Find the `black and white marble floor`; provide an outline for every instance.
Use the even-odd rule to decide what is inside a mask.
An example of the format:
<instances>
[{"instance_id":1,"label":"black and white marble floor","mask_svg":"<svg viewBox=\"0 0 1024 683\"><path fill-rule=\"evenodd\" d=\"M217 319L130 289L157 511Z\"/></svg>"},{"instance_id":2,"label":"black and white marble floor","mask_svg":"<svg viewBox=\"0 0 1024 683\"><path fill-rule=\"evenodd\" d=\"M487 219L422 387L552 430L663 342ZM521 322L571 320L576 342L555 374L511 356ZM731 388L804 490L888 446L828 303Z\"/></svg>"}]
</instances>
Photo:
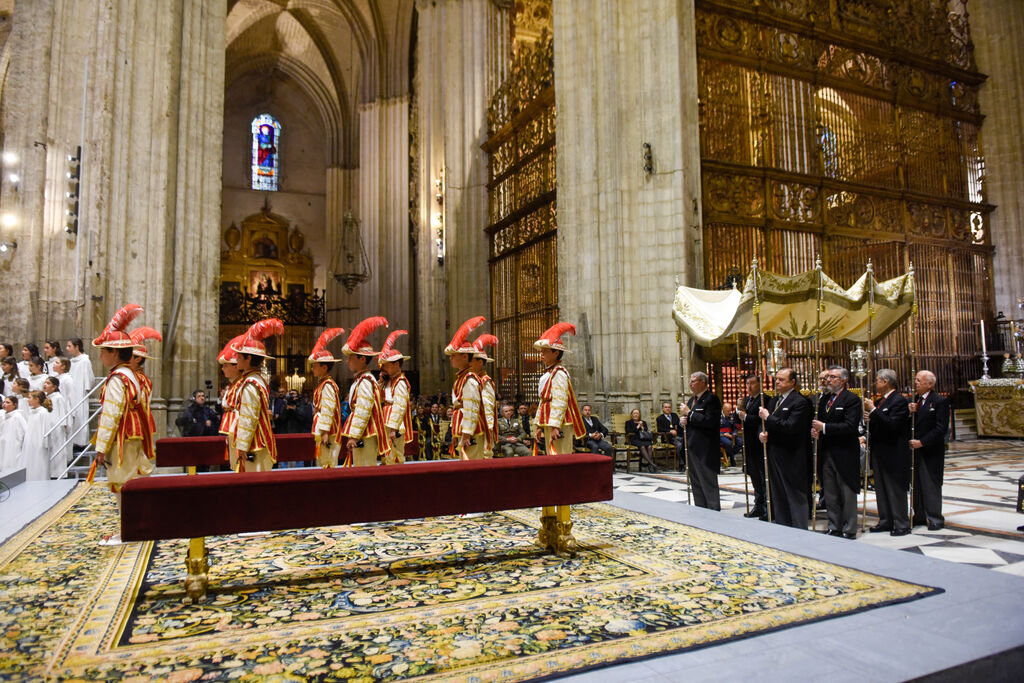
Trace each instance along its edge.
<instances>
[{"instance_id":1,"label":"black and white marble floor","mask_svg":"<svg viewBox=\"0 0 1024 683\"><path fill-rule=\"evenodd\" d=\"M1015 529L1024 523L1024 515L1015 512L1019 477L1024 473L1024 442L1013 440L980 440L953 443L947 458L943 491L946 528L934 532L918 526L909 536L895 537L885 534L861 533L856 542L915 553L938 559L982 567L1024 577L1024 534ZM686 505L688 500L685 474L667 471L654 475L616 472L614 484L615 490ZM719 478L723 514L741 518L746 510L743 473L739 467L723 471ZM876 514L874 492L867 494L868 527L875 522L872 517ZM824 513L819 511L818 530L825 528ZM755 519L743 519L748 524L765 524Z\"/></svg>"}]
</instances>

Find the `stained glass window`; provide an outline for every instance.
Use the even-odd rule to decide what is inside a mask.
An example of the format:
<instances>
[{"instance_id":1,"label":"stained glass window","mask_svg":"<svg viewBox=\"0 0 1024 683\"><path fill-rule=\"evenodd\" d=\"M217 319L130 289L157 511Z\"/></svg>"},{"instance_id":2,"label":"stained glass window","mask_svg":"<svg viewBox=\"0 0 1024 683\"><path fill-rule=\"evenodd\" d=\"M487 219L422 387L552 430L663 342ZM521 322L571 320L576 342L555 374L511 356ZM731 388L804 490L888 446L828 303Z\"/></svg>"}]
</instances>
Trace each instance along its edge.
<instances>
[{"instance_id":1,"label":"stained glass window","mask_svg":"<svg viewBox=\"0 0 1024 683\"><path fill-rule=\"evenodd\" d=\"M251 125L252 141L251 167L252 171L252 189L263 191L277 191L280 169L279 149L281 132L281 124L269 114L263 113L254 118Z\"/></svg>"}]
</instances>

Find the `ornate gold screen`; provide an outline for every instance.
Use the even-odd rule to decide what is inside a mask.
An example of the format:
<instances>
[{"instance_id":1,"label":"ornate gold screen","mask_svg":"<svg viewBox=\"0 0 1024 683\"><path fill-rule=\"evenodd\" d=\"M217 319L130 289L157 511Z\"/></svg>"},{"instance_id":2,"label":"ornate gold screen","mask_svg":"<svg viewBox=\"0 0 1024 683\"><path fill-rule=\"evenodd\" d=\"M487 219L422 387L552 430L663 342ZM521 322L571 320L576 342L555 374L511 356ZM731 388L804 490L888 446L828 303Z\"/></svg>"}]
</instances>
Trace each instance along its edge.
<instances>
[{"instance_id":1,"label":"ornate gold screen","mask_svg":"<svg viewBox=\"0 0 1024 683\"><path fill-rule=\"evenodd\" d=\"M981 373L976 321L994 313L987 217L992 207L984 202L978 90L984 79L975 68L963 2L956 0L759 0L696 0L706 287L722 287L731 272L746 273L755 254L766 269L789 275L811 269L820 253L827 274L849 287L872 259L878 279L891 278L915 264L920 308L916 329L919 366L936 371L942 392L953 391ZM905 329L878 345L875 367L891 366L910 383ZM713 366L728 399L736 395L735 363L718 356ZM809 344L787 343L791 364L810 372L813 358ZM844 362L849 348L830 344L825 354Z\"/></svg>"},{"instance_id":2,"label":"ornate gold screen","mask_svg":"<svg viewBox=\"0 0 1024 683\"><path fill-rule=\"evenodd\" d=\"M494 333L502 341L496 350L497 369L495 375L501 398L518 401L535 394L540 374L539 355L531 345L558 317L556 230L555 112L553 74L553 46L546 30L533 46L519 48L509 75L492 99L488 115L489 137L483 147L489 154L489 218L491 289L491 313Z\"/></svg>"}]
</instances>

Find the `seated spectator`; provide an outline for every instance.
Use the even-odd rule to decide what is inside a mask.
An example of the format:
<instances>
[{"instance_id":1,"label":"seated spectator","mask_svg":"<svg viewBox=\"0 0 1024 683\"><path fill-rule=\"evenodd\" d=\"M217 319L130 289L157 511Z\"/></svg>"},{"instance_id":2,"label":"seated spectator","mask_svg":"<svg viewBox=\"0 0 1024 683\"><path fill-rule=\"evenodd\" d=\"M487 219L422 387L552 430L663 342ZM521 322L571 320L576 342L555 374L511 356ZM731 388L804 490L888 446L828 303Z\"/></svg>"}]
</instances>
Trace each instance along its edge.
<instances>
[{"instance_id":1,"label":"seated spectator","mask_svg":"<svg viewBox=\"0 0 1024 683\"><path fill-rule=\"evenodd\" d=\"M531 455L530 449L526 444L527 433L523 430L520 420L516 418L513 406L509 404L503 404L501 410L501 415L497 420L498 444L499 453L504 457L527 456Z\"/></svg>"},{"instance_id":2,"label":"seated spectator","mask_svg":"<svg viewBox=\"0 0 1024 683\"><path fill-rule=\"evenodd\" d=\"M653 459L652 446L654 438L647 424L642 418L639 409L634 409L631 413L630 419L625 424L627 443L636 447L649 472L654 473L659 471Z\"/></svg>"},{"instance_id":3,"label":"seated spectator","mask_svg":"<svg viewBox=\"0 0 1024 683\"><path fill-rule=\"evenodd\" d=\"M192 396L192 401L175 422L180 434L187 437L206 436L214 436L218 433L219 423L216 413L206 402L206 393L201 390L195 390Z\"/></svg>"},{"instance_id":4,"label":"seated spectator","mask_svg":"<svg viewBox=\"0 0 1024 683\"><path fill-rule=\"evenodd\" d=\"M723 403L722 414L720 420L720 442L726 453L730 467L735 467L735 457L741 447L741 438L738 434L739 420L738 416L734 410L733 404L726 402Z\"/></svg>"},{"instance_id":5,"label":"seated spectator","mask_svg":"<svg viewBox=\"0 0 1024 683\"><path fill-rule=\"evenodd\" d=\"M518 407L518 416L524 430L528 435L532 434L530 427L530 419L529 410L527 404L521 403Z\"/></svg>"},{"instance_id":6,"label":"seated spectator","mask_svg":"<svg viewBox=\"0 0 1024 683\"><path fill-rule=\"evenodd\" d=\"M611 458L614 451L613 446L604 438L608 436L609 431L601 422L597 417L592 415L592 408L589 404L585 404L582 408L582 415L585 427L587 433L583 436L583 441L586 451L595 453L599 452Z\"/></svg>"},{"instance_id":7,"label":"seated spectator","mask_svg":"<svg viewBox=\"0 0 1024 683\"><path fill-rule=\"evenodd\" d=\"M682 462L686 459L683 456L683 433L678 414L672 411L672 404L667 401L662 403L662 412L657 418L656 422L657 432L664 442L674 444L677 462Z\"/></svg>"}]
</instances>

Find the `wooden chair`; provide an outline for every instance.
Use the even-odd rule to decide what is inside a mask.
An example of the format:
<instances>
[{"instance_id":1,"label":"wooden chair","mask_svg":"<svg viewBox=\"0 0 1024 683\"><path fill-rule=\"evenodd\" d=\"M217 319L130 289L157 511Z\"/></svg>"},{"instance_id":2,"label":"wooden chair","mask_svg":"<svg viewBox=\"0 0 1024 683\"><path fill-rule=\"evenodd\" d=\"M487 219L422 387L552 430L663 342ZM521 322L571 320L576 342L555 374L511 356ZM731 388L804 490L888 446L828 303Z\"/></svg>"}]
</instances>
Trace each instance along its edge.
<instances>
[{"instance_id":1,"label":"wooden chair","mask_svg":"<svg viewBox=\"0 0 1024 683\"><path fill-rule=\"evenodd\" d=\"M655 441L652 445L652 456L657 464L659 455L664 455L666 468L671 462L674 466L674 470L678 470L678 459L676 453L675 444L668 441L669 435L660 434L656 431L652 431L655 437ZM657 423L657 415L651 417L648 423L653 429L656 429Z\"/></svg>"},{"instance_id":2,"label":"wooden chair","mask_svg":"<svg viewBox=\"0 0 1024 683\"><path fill-rule=\"evenodd\" d=\"M639 456L638 449L626 441L625 425L630 416L629 414L621 413L614 413L611 417L611 429L609 434L609 438L613 447L613 462L614 466L618 466L620 453L625 455L625 471L629 473L631 460L635 457L638 463L638 471L639 469Z\"/></svg>"}]
</instances>

